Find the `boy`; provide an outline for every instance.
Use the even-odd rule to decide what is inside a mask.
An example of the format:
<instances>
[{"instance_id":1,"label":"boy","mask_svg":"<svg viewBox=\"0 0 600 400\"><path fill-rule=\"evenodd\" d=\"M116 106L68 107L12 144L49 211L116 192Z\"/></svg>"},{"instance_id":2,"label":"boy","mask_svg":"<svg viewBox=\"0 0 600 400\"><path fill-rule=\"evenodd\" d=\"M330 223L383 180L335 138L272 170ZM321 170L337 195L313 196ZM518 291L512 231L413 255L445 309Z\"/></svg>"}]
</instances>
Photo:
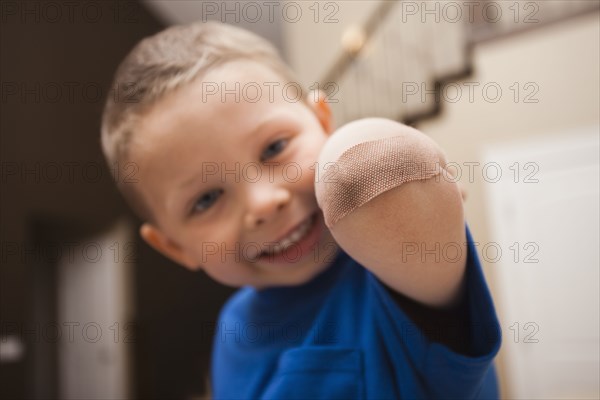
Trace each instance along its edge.
<instances>
[{"instance_id":1,"label":"boy","mask_svg":"<svg viewBox=\"0 0 600 400\"><path fill-rule=\"evenodd\" d=\"M492 361L500 346L498 322L469 231L463 219L462 201L456 184L440 177L446 161L435 143L416 130L391 121L376 119L356 121L333 133L331 113L322 93L304 95L271 45L251 33L220 23L196 23L173 27L140 42L119 66L113 86L117 93L127 90L125 83L135 83L136 102L107 101L102 122L102 146L108 162L124 170L134 165L139 184L117 180L121 193L144 222L139 234L154 248L190 270L202 270L221 284L242 288L231 297L221 311L214 340L211 373L212 394L215 399L356 398L498 398L497 385ZM449 256L439 250L450 246L456 251Z\"/></svg>"}]
</instances>

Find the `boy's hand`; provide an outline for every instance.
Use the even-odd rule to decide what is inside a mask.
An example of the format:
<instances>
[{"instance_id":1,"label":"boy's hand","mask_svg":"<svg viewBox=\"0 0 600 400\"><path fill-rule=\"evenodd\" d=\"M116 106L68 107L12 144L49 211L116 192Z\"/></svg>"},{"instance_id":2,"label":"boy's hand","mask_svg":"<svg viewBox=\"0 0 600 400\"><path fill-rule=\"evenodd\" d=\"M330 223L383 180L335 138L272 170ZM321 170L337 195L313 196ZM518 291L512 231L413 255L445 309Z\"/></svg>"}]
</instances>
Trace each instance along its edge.
<instances>
[{"instance_id":1,"label":"boy's hand","mask_svg":"<svg viewBox=\"0 0 600 400\"><path fill-rule=\"evenodd\" d=\"M315 192L326 222L338 244L352 257L358 261L394 290L418 301L433 306L451 305L458 299L467 253L461 193L459 187L445 170L446 162L444 154L434 141L417 130L390 120L372 118L353 122L342 127L332 135L322 150L318 162L319 171L315 180Z\"/></svg>"}]
</instances>

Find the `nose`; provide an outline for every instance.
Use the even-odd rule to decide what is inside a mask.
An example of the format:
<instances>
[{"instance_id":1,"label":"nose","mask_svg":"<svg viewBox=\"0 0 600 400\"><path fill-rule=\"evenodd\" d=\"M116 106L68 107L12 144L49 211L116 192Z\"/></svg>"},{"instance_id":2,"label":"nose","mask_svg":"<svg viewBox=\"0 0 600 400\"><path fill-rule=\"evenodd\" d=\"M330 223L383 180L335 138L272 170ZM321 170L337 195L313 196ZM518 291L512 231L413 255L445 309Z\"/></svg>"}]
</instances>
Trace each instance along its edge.
<instances>
[{"instance_id":1,"label":"nose","mask_svg":"<svg viewBox=\"0 0 600 400\"><path fill-rule=\"evenodd\" d=\"M249 185L253 187L249 191L248 206L245 218L246 227L251 230L257 228L277 216L279 212L283 210L290 201L291 197L290 191L283 187L272 184L264 185Z\"/></svg>"}]
</instances>

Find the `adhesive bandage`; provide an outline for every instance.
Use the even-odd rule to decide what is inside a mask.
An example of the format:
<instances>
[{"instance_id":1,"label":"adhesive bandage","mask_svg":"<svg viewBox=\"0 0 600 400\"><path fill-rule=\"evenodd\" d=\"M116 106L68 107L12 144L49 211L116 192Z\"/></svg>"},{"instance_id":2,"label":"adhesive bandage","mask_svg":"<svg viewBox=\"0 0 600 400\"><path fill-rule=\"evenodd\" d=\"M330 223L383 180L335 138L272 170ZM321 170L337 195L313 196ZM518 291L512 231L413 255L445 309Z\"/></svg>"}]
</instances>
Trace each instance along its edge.
<instances>
[{"instance_id":1,"label":"adhesive bandage","mask_svg":"<svg viewBox=\"0 0 600 400\"><path fill-rule=\"evenodd\" d=\"M446 165L445 156L437 144L431 139L415 129L390 120L374 118L358 121L344 126L332 136L330 140L337 134L339 139L325 151L333 162L327 162L327 157L320 157L320 173L315 180L315 189L317 201L324 214L326 226L331 229L337 221L377 196L406 182L429 179L439 174ZM346 149L336 160L335 153L339 153L340 146ZM374 140L365 141L365 137L384 136ZM337 148L331 151L331 146Z\"/></svg>"}]
</instances>

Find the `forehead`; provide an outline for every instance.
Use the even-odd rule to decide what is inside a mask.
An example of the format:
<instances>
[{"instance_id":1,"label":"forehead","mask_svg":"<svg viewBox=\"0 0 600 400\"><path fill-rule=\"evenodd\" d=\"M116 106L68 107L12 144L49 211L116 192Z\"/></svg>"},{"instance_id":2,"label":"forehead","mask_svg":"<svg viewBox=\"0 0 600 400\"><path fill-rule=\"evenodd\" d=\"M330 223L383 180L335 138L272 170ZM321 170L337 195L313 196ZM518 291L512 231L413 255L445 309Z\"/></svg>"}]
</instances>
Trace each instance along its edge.
<instances>
[{"instance_id":1,"label":"forehead","mask_svg":"<svg viewBox=\"0 0 600 400\"><path fill-rule=\"evenodd\" d=\"M302 107L301 92L298 83L288 83L269 67L257 62L244 60L228 62L209 71L201 77L168 94L157 102L144 116L138 127L132 146L139 154L149 154L157 147L164 150L166 146L177 144L178 139L187 140L202 135L206 146L238 140L246 130L258 125L263 120L275 114L293 114L298 107Z\"/></svg>"}]
</instances>

